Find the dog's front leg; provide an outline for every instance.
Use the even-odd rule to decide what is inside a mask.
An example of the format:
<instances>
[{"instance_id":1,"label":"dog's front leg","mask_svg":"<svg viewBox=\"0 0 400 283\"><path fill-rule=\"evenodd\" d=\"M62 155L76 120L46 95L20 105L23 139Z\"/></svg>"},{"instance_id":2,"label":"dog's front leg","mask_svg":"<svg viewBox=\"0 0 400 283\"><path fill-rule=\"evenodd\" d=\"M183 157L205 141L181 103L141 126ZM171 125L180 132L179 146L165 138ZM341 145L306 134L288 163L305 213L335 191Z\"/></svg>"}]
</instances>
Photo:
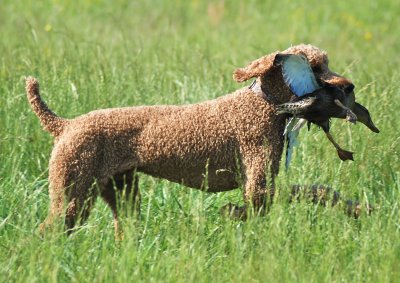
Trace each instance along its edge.
<instances>
[{"instance_id":1,"label":"dog's front leg","mask_svg":"<svg viewBox=\"0 0 400 283\"><path fill-rule=\"evenodd\" d=\"M266 188L266 182L265 171L260 169L259 166L253 166L255 167L246 168L246 173L244 185L244 200L248 208L252 209L256 213L262 214L265 210L268 192Z\"/></svg>"},{"instance_id":2,"label":"dog's front leg","mask_svg":"<svg viewBox=\"0 0 400 283\"><path fill-rule=\"evenodd\" d=\"M267 197L267 187L266 176L266 161L265 154L264 150L256 150L257 154L251 154L247 156L244 156L243 164L244 180L244 199L247 207L251 208L255 213L260 214L264 213L266 205Z\"/></svg>"},{"instance_id":3,"label":"dog's front leg","mask_svg":"<svg viewBox=\"0 0 400 283\"><path fill-rule=\"evenodd\" d=\"M263 145L250 145L241 148L241 172L244 190L243 192L244 198L245 206L241 207L231 204L224 206L221 210L221 214L227 214L234 218L238 218L243 220L247 218L248 213L264 214L268 198L267 181L267 176L274 176L273 172L269 172L268 163L268 153ZM271 187L271 199L273 192L273 179L270 183Z\"/></svg>"}]
</instances>

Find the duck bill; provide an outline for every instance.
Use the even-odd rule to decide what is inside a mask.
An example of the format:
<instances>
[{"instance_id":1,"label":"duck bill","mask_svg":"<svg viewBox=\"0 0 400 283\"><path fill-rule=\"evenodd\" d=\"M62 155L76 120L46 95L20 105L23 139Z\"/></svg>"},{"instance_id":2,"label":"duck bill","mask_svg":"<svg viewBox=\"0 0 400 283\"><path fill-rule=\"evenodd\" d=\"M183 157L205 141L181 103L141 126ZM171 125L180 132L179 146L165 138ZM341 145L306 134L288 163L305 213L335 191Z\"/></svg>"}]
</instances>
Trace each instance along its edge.
<instances>
[{"instance_id":1,"label":"duck bill","mask_svg":"<svg viewBox=\"0 0 400 283\"><path fill-rule=\"evenodd\" d=\"M370 130L376 133L379 133L380 132L378 128L374 125L372 121L370 121L370 123L365 124Z\"/></svg>"},{"instance_id":2,"label":"duck bill","mask_svg":"<svg viewBox=\"0 0 400 283\"><path fill-rule=\"evenodd\" d=\"M356 102L354 106L353 112L356 114L357 118L357 120L365 125L372 131L376 133L378 133L380 132L378 128L376 127L372 121L371 117L368 110L363 106L360 104Z\"/></svg>"}]
</instances>

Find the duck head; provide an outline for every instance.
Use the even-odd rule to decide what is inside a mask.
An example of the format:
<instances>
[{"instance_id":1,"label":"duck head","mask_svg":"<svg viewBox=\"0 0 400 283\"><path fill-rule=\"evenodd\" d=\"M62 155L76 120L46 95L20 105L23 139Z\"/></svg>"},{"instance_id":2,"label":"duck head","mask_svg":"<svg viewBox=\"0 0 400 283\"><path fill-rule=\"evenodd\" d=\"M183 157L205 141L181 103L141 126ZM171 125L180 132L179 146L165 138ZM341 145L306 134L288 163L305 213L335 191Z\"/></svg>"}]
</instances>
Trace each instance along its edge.
<instances>
[{"instance_id":1,"label":"duck head","mask_svg":"<svg viewBox=\"0 0 400 283\"><path fill-rule=\"evenodd\" d=\"M372 131L376 133L377 133L381 132L379 130L374 124L370 115L369 111L362 105L356 102L352 110L356 115L357 116L357 120L365 125Z\"/></svg>"}]
</instances>

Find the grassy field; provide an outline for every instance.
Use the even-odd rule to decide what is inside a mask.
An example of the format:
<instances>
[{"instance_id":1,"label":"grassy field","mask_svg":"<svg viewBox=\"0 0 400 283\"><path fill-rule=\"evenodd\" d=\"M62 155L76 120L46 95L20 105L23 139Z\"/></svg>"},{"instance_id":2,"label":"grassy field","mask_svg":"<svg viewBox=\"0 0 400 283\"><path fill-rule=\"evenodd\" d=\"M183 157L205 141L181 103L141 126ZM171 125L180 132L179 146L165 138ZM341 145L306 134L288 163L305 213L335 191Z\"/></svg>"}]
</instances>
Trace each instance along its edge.
<instances>
[{"instance_id":1,"label":"grassy field","mask_svg":"<svg viewBox=\"0 0 400 283\"><path fill-rule=\"evenodd\" d=\"M103 1L99 0L69 1L48 0L44 1L0 1L0 282L398 282L400 274L400 125L397 119L400 106L400 60L399 51L400 3L396 0L374 1L208 1L193 0L167 1ZM231 79L232 71L265 54L303 42L317 45L329 52L331 69L352 79L356 86L356 99L368 108L381 133L377 135L361 125L350 125L343 121L334 121L331 131L343 147L356 152L354 162L341 162L321 130L302 131L289 172L282 167L277 182L279 192L274 205L266 217L253 219L244 223L229 220L219 215L219 208L229 202L240 203L241 190L217 194L209 194L187 189L176 184L141 175L142 213L140 222L124 217L125 239L121 243L114 240L111 212L102 201L98 201L88 223L68 238L58 229L42 238L36 229L48 212L48 162L53 140L41 128L26 99L24 91L24 75L38 76L42 87L42 95L52 109L61 116L71 117L99 108L151 104L186 104L214 98L241 87ZM376 211L369 217L364 215L358 220L346 217L341 208L322 208L304 201L294 204L288 203L290 185L295 183L306 184L319 183L331 185L346 197L372 203Z\"/></svg>"}]
</instances>

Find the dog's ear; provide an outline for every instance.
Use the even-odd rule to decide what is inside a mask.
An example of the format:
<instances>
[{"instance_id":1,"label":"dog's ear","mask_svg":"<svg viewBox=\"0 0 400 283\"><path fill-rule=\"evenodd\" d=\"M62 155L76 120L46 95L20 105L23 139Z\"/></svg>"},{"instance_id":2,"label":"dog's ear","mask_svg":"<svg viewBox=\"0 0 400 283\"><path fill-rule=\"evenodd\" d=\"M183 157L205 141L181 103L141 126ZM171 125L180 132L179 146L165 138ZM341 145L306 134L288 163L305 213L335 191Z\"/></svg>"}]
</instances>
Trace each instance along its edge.
<instances>
[{"instance_id":1,"label":"dog's ear","mask_svg":"<svg viewBox=\"0 0 400 283\"><path fill-rule=\"evenodd\" d=\"M287 55L292 54L300 55L301 54L305 56L313 68L318 65L324 65L327 69L328 63L327 53L314 46L310 45L301 44L299 45L293 46L281 52L278 51L262 57L252 62L244 68L240 68L236 69L233 75L233 79L238 82L243 82L250 79L255 77L259 77L267 73L273 69L277 68L281 65L282 61ZM330 77L325 80L332 79Z\"/></svg>"},{"instance_id":2,"label":"dog's ear","mask_svg":"<svg viewBox=\"0 0 400 283\"><path fill-rule=\"evenodd\" d=\"M236 69L233 74L233 79L238 82L243 82L255 77L258 77L266 73L272 68L276 66L274 63L275 59L275 57L278 53L276 52L262 57L252 62L245 67Z\"/></svg>"}]
</instances>

